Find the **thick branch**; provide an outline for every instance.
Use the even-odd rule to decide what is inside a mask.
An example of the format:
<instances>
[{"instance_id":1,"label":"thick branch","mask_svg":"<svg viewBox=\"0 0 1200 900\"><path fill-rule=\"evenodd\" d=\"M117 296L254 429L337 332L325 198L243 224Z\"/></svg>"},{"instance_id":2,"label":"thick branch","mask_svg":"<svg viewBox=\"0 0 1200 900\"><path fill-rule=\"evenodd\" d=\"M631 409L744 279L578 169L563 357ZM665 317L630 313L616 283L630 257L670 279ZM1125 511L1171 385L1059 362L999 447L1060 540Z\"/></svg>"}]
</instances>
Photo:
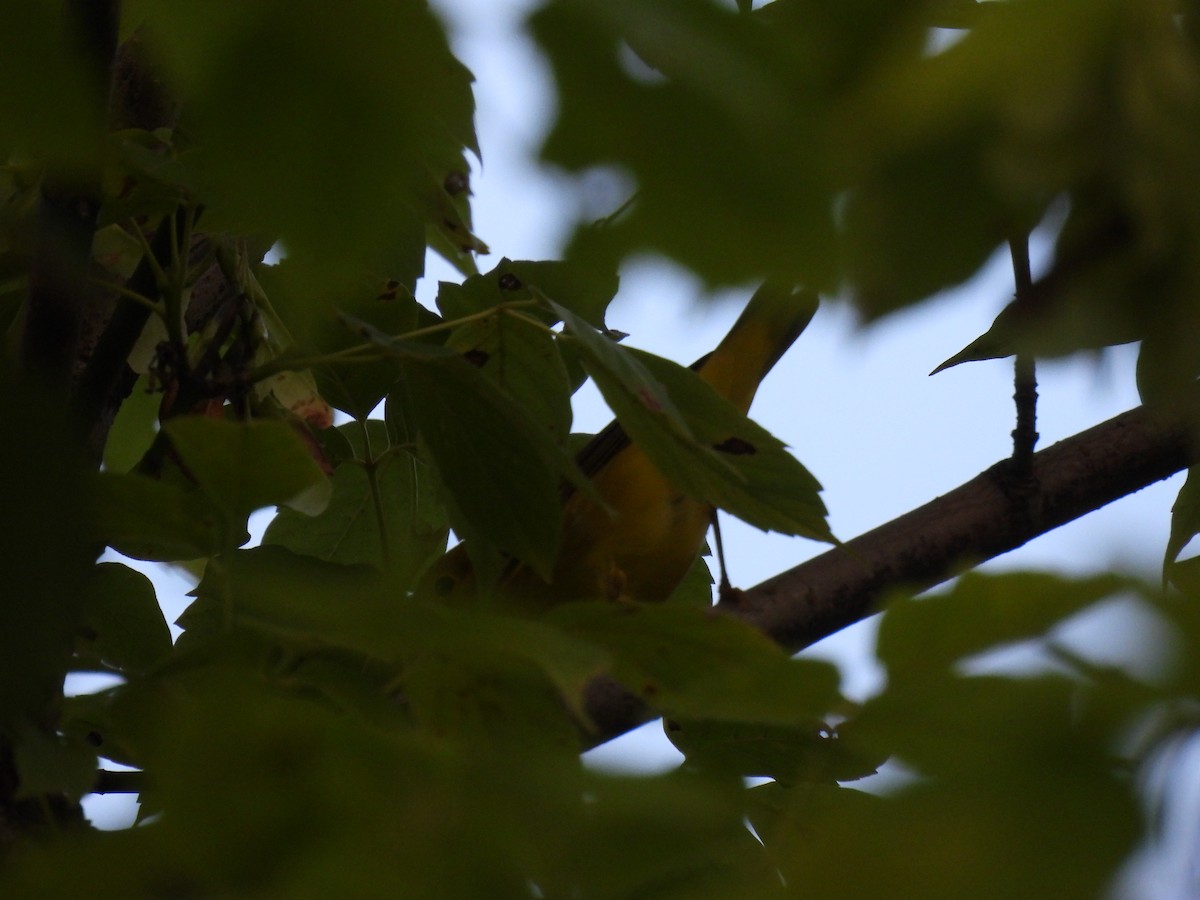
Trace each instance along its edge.
<instances>
[{"instance_id":1,"label":"thick branch","mask_svg":"<svg viewBox=\"0 0 1200 900\"><path fill-rule=\"evenodd\" d=\"M35 248L31 263L29 292L25 306L21 348L22 366L65 388L77 349L83 305L90 293L87 282L93 236L100 206L100 173L91 165L73 168L55 167L46 177L41 189ZM98 156L106 119L111 65L115 51L120 9L118 0L69 0L64 6L65 38L92 90L94 150ZM53 118L55 111L47 108L43 114Z\"/></svg>"},{"instance_id":2,"label":"thick branch","mask_svg":"<svg viewBox=\"0 0 1200 900\"><path fill-rule=\"evenodd\" d=\"M113 419L137 378L125 363L149 316L145 307L110 291L95 291L79 313L79 344L73 381L75 412L90 456L98 460ZM174 126L179 109L138 33L116 48L112 63L110 102L107 111L110 128L152 130ZM158 291L149 262L144 260L125 287L146 297L157 299ZM164 222L152 242L156 258L161 262L169 258L170 223ZM119 11L120 3L110 2L106 5L114 15ZM76 6L88 7L91 0L73 0ZM90 246L91 229L86 235Z\"/></svg>"},{"instance_id":3,"label":"thick branch","mask_svg":"<svg viewBox=\"0 0 1200 900\"><path fill-rule=\"evenodd\" d=\"M921 591L1131 493L1166 478L1200 459L1187 425L1158 416L1139 407L1033 454L1034 493L1009 490L1008 460L929 503L742 593L736 600L720 603L719 608L762 630L791 652L798 651L874 613L882 594L896 588ZM589 692L588 708L599 729L597 744L647 721L652 715L642 702L610 685Z\"/></svg>"},{"instance_id":4,"label":"thick branch","mask_svg":"<svg viewBox=\"0 0 1200 900\"><path fill-rule=\"evenodd\" d=\"M797 651L873 613L880 595L887 589L925 590L973 566L1019 547L1036 537L1180 471L1198 458L1186 425L1170 424L1140 407L1062 441L1034 455L1032 468L1037 490L1029 500L1006 493L1005 463L998 465L943 496L822 555L777 576L744 593L732 613L764 631L790 651Z\"/></svg>"},{"instance_id":5,"label":"thick branch","mask_svg":"<svg viewBox=\"0 0 1200 900\"><path fill-rule=\"evenodd\" d=\"M114 793L137 794L142 793L145 789L145 777L143 771L118 771L102 769L97 772L96 782L91 792L97 794L110 794Z\"/></svg>"}]
</instances>

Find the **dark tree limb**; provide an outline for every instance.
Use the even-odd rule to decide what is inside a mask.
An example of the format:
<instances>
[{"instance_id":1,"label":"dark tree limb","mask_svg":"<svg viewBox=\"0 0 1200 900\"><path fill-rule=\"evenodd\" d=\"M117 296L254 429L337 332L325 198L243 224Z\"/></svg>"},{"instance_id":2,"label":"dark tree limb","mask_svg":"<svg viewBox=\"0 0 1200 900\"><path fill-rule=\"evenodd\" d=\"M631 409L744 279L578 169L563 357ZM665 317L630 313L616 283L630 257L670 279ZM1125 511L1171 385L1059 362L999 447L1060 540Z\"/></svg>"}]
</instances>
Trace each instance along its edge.
<instances>
[{"instance_id":1,"label":"dark tree limb","mask_svg":"<svg viewBox=\"0 0 1200 900\"><path fill-rule=\"evenodd\" d=\"M42 182L20 341L20 366L57 390L67 391L78 352L83 311L92 293L89 278L93 238L101 202L99 160L107 119L111 67L116 47L120 12L120 0L67 0L63 5L64 43L84 74L92 94L91 149L95 155L90 163L52 167ZM51 794L22 798L11 738L13 724L26 716L47 733L55 731L55 706L49 702L41 709L18 710L5 703L5 720L0 725L0 853L25 836L54 833L83 824L82 807L65 795ZM69 658L72 621L51 624L40 614L19 609L14 620L32 632L26 637L50 653L60 652L63 661ZM91 559L88 546L67 541L55 564L64 573L76 572ZM39 692L49 701L61 692L62 674L51 662L44 671L33 673ZM4 602L33 606L45 598L22 583ZM54 609L66 618L78 613L68 598ZM62 596L70 597L78 585L67 575ZM58 115L58 109L40 110L47 117Z\"/></svg>"},{"instance_id":2,"label":"dark tree limb","mask_svg":"<svg viewBox=\"0 0 1200 900\"><path fill-rule=\"evenodd\" d=\"M91 169L74 171L54 170L46 177L41 189L35 247L31 262L29 291L24 310L21 350L22 366L60 387L66 387L76 355L83 308L91 291L87 280L91 259L92 239L101 202L98 171ZM91 124L97 158L106 127L111 66L115 55L120 8L119 0L69 0L64 5L65 40L86 75L92 94L93 120ZM56 115L54 110L45 110L47 116Z\"/></svg>"},{"instance_id":3,"label":"dark tree limb","mask_svg":"<svg viewBox=\"0 0 1200 900\"><path fill-rule=\"evenodd\" d=\"M114 417L137 378L125 363L149 316L146 308L110 290L99 289L83 306L72 383L74 413L89 456L97 461ZM174 126L180 109L139 32L120 45L109 48L107 127L116 130L133 128L149 131ZM114 0L71 0L72 7L96 29L111 16L114 42L120 4ZM158 292L148 260L144 260L125 287L148 298L158 299ZM153 252L160 264L169 258L171 221L164 221L151 240ZM177 210L174 214L177 228L187 211Z\"/></svg>"},{"instance_id":4,"label":"dark tree limb","mask_svg":"<svg viewBox=\"0 0 1200 900\"><path fill-rule=\"evenodd\" d=\"M101 769L97 771L96 782L91 792L97 794L111 794L115 793L138 794L145 790L145 774L141 771L120 771Z\"/></svg>"},{"instance_id":5,"label":"dark tree limb","mask_svg":"<svg viewBox=\"0 0 1200 900\"><path fill-rule=\"evenodd\" d=\"M88 280L93 235L100 203L95 185L49 178L42 187L37 219L37 238L30 269L29 290L25 306L21 343L21 366L59 387L66 387L76 356L83 308L91 291Z\"/></svg>"},{"instance_id":6,"label":"dark tree limb","mask_svg":"<svg viewBox=\"0 0 1200 900\"><path fill-rule=\"evenodd\" d=\"M881 599L891 590L923 591L1122 497L1169 477L1200 459L1194 432L1180 418L1168 419L1140 406L1032 455L1034 494L1025 498L1005 489L1007 460L927 504L739 594L736 601L719 602L718 608L763 631L791 653L798 651L878 611ZM588 713L597 726L594 743L602 743L649 720L654 714L638 699L609 683L600 683L587 692Z\"/></svg>"}]
</instances>

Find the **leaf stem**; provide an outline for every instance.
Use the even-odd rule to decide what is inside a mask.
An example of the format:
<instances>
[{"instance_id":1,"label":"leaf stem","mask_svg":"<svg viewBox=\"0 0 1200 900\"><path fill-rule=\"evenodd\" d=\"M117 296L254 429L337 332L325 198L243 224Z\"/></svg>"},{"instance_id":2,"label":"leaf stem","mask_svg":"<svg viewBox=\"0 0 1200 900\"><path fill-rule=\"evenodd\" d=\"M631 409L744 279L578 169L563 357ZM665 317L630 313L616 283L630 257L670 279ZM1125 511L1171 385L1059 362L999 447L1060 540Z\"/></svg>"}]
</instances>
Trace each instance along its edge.
<instances>
[{"instance_id":1,"label":"leaf stem","mask_svg":"<svg viewBox=\"0 0 1200 900\"><path fill-rule=\"evenodd\" d=\"M184 360L186 344L183 319L183 292L186 273L180 250L181 241L190 241L192 219L191 210L186 210L181 219L173 215L170 220L170 260L168 272L163 273L162 289L166 328L170 342L177 350L177 359Z\"/></svg>"},{"instance_id":2,"label":"leaf stem","mask_svg":"<svg viewBox=\"0 0 1200 900\"><path fill-rule=\"evenodd\" d=\"M261 364L250 371L247 376L250 383L258 382L281 372L302 370L337 363L369 363L388 357L376 344L364 343L328 353L305 355L282 355Z\"/></svg>"},{"instance_id":3,"label":"leaf stem","mask_svg":"<svg viewBox=\"0 0 1200 900\"><path fill-rule=\"evenodd\" d=\"M503 313L507 314L511 310L517 310L523 307L531 307L539 305L539 301L535 299L507 301L484 310L454 319L447 320L395 336L395 340L409 340L452 329L478 321L483 321ZM519 312L515 314L520 316Z\"/></svg>"},{"instance_id":4,"label":"leaf stem","mask_svg":"<svg viewBox=\"0 0 1200 900\"><path fill-rule=\"evenodd\" d=\"M124 285L119 285L105 279L97 278L90 278L91 283L106 290L110 290L119 296L123 297L143 307L161 318L165 318L165 311L162 304Z\"/></svg>"},{"instance_id":5,"label":"leaf stem","mask_svg":"<svg viewBox=\"0 0 1200 900\"><path fill-rule=\"evenodd\" d=\"M149 269L154 280L155 287L163 293L166 282L166 274L159 262L150 241L146 237L141 228L137 227L136 223L131 223L127 229L136 239L141 247L143 255L142 261ZM164 220L158 228L167 228L170 233L168 239L173 241L174 233L174 220L175 212L164 215Z\"/></svg>"},{"instance_id":6,"label":"leaf stem","mask_svg":"<svg viewBox=\"0 0 1200 900\"><path fill-rule=\"evenodd\" d=\"M366 341L359 344L328 353L275 358L256 367L249 374L249 381L257 382L283 371L292 371L337 363L370 363L388 356L386 348L381 342ZM472 322L485 320L501 312L518 316L523 320L542 328L547 328L544 323L518 312L509 312L519 307L537 306L535 299L509 302L475 313L416 329L393 336L392 340L410 340L453 329Z\"/></svg>"},{"instance_id":7,"label":"leaf stem","mask_svg":"<svg viewBox=\"0 0 1200 900\"><path fill-rule=\"evenodd\" d=\"M363 467L367 475L380 541L382 562L385 569L390 568L391 559L389 535L379 479L380 462L385 458L382 454L378 459L374 456L367 419L356 419L362 434L364 453Z\"/></svg>"}]
</instances>

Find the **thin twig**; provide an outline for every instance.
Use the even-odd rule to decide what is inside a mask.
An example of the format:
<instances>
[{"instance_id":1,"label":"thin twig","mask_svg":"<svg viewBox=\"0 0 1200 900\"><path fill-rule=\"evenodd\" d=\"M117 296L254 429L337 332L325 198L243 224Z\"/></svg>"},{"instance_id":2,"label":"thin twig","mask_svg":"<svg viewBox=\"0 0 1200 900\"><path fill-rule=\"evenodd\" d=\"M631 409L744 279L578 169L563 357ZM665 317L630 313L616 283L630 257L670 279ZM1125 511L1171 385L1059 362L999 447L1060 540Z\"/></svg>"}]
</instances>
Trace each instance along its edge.
<instances>
[{"instance_id":1,"label":"thin twig","mask_svg":"<svg viewBox=\"0 0 1200 900\"><path fill-rule=\"evenodd\" d=\"M1024 353L1017 353L1014 364L1014 400L1016 411L1016 423L1012 433L1013 447L1011 477L1018 482L1027 482L1032 476L1032 460L1038 436L1036 429L1037 397L1036 365L1033 357ZM1028 233L1024 233L1009 240L1014 272L1015 288L1015 304L1021 306L1029 303L1032 282Z\"/></svg>"}]
</instances>

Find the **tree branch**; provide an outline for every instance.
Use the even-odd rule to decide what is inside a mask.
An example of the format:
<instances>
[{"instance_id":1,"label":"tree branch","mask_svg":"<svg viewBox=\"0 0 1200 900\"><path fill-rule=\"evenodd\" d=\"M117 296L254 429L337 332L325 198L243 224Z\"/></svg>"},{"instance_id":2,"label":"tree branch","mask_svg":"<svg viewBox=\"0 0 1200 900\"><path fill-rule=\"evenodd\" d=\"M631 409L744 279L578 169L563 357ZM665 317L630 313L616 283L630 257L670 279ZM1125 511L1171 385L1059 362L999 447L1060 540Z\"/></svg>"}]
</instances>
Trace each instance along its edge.
<instances>
[{"instance_id":1,"label":"tree branch","mask_svg":"<svg viewBox=\"0 0 1200 900\"><path fill-rule=\"evenodd\" d=\"M100 207L100 173L91 164L69 170L61 166L53 168L42 183L34 251L21 340L22 365L61 387L66 387L77 351L83 305L91 292L87 282L93 236ZM65 41L77 59L93 93L92 149L98 161L107 115L111 65L115 51L120 11L118 0L71 0L64 4ZM53 117L54 110L44 110L46 116Z\"/></svg>"},{"instance_id":2,"label":"tree branch","mask_svg":"<svg viewBox=\"0 0 1200 900\"><path fill-rule=\"evenodd\" d=\"M96 291L78 314L79 345L73 377L74 409L89 455L98 461L115 414L131 389L137 377L125 363L149 316L146 309L110 291ZM138 32L111 52L111 86L107 113L111 129L140 129L148 131L175 126L179 108ZM144 261L125 286L150 298L159 295L148 260ZM151 243L159 259L169 259L169 222L165 222ZM108 0L91 6L106 6L110 15L119 16L119 2ZM71 0L80 10L89 10L90 0ZM86 236L90 246L91 230ZM94 8L87 14L98 15Z\"/></svg>"},{"instance_id":3,"label":"tree branch","mask_svg":"<svg viewBox=\"0 0 1200 900\"><path fill-rule=\"evenodd\" d=\"M1034 358L1026 353L1018 353L1014 360L1014 395L1016 422L1012 435L1013 439L1012 472L1014 477L1026 481L1032 478L1032 457L1039 436L1036 429L1037 398L1036 364ZM1011 237L1009 242L1011 250L1015 286L1014 305L1028 307L1033 286L1029 253L1029 232L1023 232L1018 236Z\"/></svg>"},{"instance_id":4,"label":"tree branch","mask_svg":"<svg viewBox=\"0 0 1200 900\"><path fill-rule=\"evenodd\" d=\"M91 793L102 794L120 793L137 794L145 791L145 774L141 771L118 771L102 769L97 771L96 781Z\"/></svg>"},{"instance_id":5,"label":"tree branch","mask_svg":"<svg viewBox=\"0 0 1200 900\"><path fill-rule=\"evenodd\" d=\"M790 652L798 651L878 611L879 599L891 589L923 591L1122 497L1168 477L1200 459L1200 444L1182 417L1168 418L1140 406L1032 455L1035 490L1032 496L1007 489L1007 459L952 491L869 532L718 604L718 608L760 629ZM639 699L605 681L588 690L587 709L596 727L595 744L604 742L649 720L653 714Z\"/></svg>"}]
</instances>

